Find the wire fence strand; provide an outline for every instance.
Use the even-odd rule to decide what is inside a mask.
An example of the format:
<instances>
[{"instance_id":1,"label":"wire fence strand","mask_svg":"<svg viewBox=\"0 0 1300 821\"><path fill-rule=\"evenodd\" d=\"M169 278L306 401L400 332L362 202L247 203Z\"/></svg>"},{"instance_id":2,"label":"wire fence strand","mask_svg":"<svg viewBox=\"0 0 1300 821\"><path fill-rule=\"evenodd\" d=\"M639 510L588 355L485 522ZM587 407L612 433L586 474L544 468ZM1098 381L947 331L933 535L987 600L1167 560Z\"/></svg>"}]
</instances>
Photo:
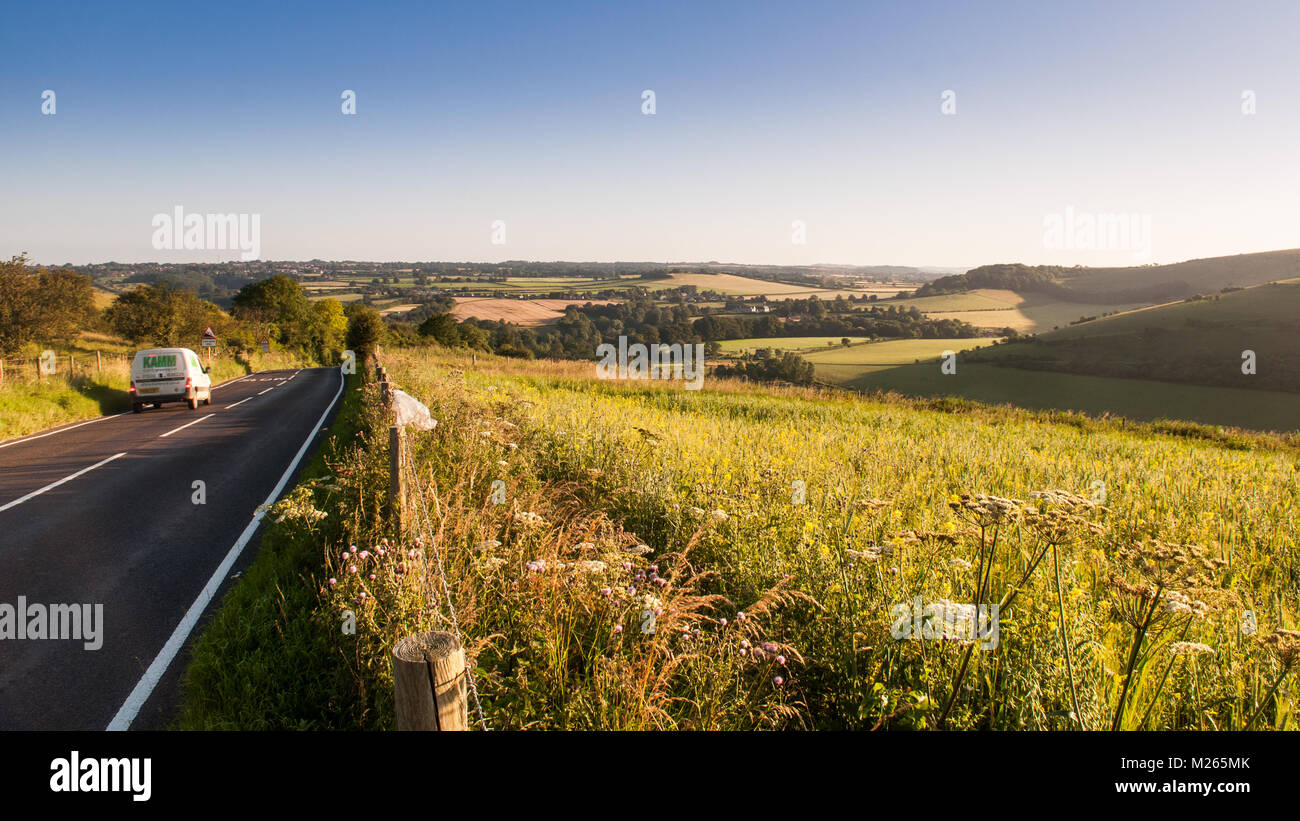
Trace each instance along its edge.
<instances>
[{"instance_id":1,"label":"wire fence strand","mask_svg":"<svg viewBox=\"0 0 1300 821\"><path fill-rule=\"evenodd\" d=\"M429 513L426 498L426 494L418 473L408 459L403 459L399 469L411 479L411 486L418 501L417 511L418 515L417 527L427 538L428 545L434 556L436 572L453 631L462 648L466 645L445 573L441 552L434 534L432 518ZM466 666L465 671L479 726L485 731L490 730L482 709L469 655L465 655Z\"/></svg>"}]
</instances>

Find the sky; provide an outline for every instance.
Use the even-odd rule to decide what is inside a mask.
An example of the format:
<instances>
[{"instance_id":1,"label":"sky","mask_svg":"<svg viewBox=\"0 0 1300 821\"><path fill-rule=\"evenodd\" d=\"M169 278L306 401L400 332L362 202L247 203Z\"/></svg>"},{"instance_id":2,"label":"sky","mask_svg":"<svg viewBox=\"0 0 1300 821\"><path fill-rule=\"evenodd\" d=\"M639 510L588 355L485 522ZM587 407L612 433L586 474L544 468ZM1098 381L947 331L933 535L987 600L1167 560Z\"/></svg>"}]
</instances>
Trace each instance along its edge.
<instances>
[{"instance_id":1,"label":"sky","mask_svg":"<svg viewBox=\"0 0 1300 821\"><path fill-rule=\"evenodd\" d=\"M972 267L990 263L1130 265L1296 247L1300 198L1300 3L1110 2L789 2L337 3L6 3L0 18L0 257L26 252L39 264L236 260L240 250L158 248L154 219L159 213L256 215L261 259L398 261L621 260ZM1130 233L1088 236L1087 225L1120 214ZM345 90L355 92L355 114L343 114ZM654 91L654 113L644 114L646 90Z\"/></svg>"}]
</instances>

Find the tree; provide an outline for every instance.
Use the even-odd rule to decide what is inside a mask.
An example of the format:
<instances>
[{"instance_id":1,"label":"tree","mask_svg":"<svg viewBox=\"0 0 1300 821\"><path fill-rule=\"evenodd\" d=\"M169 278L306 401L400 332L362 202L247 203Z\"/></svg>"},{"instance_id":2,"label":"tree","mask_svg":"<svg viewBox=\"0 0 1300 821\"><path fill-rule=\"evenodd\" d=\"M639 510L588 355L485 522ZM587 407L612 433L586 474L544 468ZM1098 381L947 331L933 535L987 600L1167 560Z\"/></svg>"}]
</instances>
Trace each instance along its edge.
<instances>
[{"instance_id":1,"label":"tree","mask_svg":"<svg viewBox=\"0 0 1300 821\"><path fill-rule=\"evenodd\" d=\"M461 337L459 333L455 317L447 313L438 313L430 316L420 324L418 331L423 336L431 338L439 344L446 347L459 347L461 343Z\"/></svg>"},{"instance_id":2,"label":"tree","mask_svg":"<svg viewBox=\"0 0 1300 821\"><path fill-rule=\"evenodd\" d=\"M237 318L263 324L262 330L272 336L283 346L307 349L311 346L310 329L312 314L312 306L300 284L291 278L283 275L276 276L246 285L232 299L232 312Z\"/></svg>"},{"instance_id":3,"label":"tree","mask_svg":"<svg viewBox=\"0 0 1300 821\"><path fill-rule=\"evenodd\" d=\"M67 270L30 269L25 254L12 257L8 262L0 262L0 353L13 353L27 343L48 339L69 339L94 316L91 279Z\"/></svg>"},{"instance_id":4,"label":"tree","mask_svg":"<svg viewBox=\"0 0 1300 821\"><path fill-rule=\"evenodd\" d=\"M338 360L340 351L343 349L349 324L342 305L337 299L329 298L311 303L310 334L316 361L323 363L332 363Z\"/></svg>"},{"instance_id":5,"label":"tree","mask_svg":"<svg viewBox=\"0 0 1300 821\"><path fill-rule=\"evenodd\" d=\"M358 359L363 362L375 353L377 346L383 342L386 332L383 320L377 311L367 306L352 303L345 310L348 320L346 342L349 349L355 352Z\"/></svg>"},{"instance_id":6,"label":"tree","mask_svg":"<svg viewBox=\"0 0 1300 821\"><path fill-rule=\"evenodd\" d=\"M222 326L225 316L217 306L201 299L192 291L175 289L164 279L148 285L142 285L127 293L119 296L105 311L106 318L115 333L136 343L159 346L191 347L196 344L206 326Z\"/></svg>"}]
</instances>

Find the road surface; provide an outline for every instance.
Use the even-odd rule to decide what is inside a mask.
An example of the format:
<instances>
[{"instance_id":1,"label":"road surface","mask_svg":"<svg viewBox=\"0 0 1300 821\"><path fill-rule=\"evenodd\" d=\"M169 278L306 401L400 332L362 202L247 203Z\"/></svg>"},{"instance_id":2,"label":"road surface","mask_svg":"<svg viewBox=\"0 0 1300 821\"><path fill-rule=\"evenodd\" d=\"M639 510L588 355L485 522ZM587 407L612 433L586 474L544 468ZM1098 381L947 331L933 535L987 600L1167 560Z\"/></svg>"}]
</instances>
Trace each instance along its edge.
<instances>
[{"instance_id":1,"label":"road surface","mask_svg":"<svg viewBox=\"0 0 1300 821\"><path fill-rule=\"evenodd\" d=\"M178 680L197 626L255 554L259 507L284 488L325 429L342 393L342 378L337 368L260 372L214 387L212 404L192 411L182 404L95 419L0 444L0 729L155 729L164 727L175 713ZM87 640L19 637L12 617L6 638L5 604L14 618L21 596L28 611L22 632L36 632L36 618L56 612L50 605L91 605L81 611L93 620L96 605L102 605L101 647L87 650ZM203 504L197 504L196 482L202 482Z\"/></svg>"}]
</instances>

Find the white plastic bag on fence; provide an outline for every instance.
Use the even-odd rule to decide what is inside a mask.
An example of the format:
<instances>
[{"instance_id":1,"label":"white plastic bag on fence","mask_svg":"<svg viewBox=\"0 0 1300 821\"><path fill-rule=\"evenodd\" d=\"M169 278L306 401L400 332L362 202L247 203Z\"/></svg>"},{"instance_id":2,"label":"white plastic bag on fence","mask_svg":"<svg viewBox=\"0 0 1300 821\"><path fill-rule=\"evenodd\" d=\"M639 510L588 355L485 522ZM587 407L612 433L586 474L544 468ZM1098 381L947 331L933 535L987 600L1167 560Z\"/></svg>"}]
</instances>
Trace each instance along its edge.
<instances>
[{"instance_id":1,"label":"white plastic bag on fence","mask_svg":"<svg viewBox=\"0 0 1300 821\"><path fill-rule=\"evenodd\" d=\"M393 390L392 395L392 405L395 412L396 424L403 427L413 427L420 430L431 430L438 424L431 416L429 409L415 398L401 390Z\"/></svg>"}]
</instances>

